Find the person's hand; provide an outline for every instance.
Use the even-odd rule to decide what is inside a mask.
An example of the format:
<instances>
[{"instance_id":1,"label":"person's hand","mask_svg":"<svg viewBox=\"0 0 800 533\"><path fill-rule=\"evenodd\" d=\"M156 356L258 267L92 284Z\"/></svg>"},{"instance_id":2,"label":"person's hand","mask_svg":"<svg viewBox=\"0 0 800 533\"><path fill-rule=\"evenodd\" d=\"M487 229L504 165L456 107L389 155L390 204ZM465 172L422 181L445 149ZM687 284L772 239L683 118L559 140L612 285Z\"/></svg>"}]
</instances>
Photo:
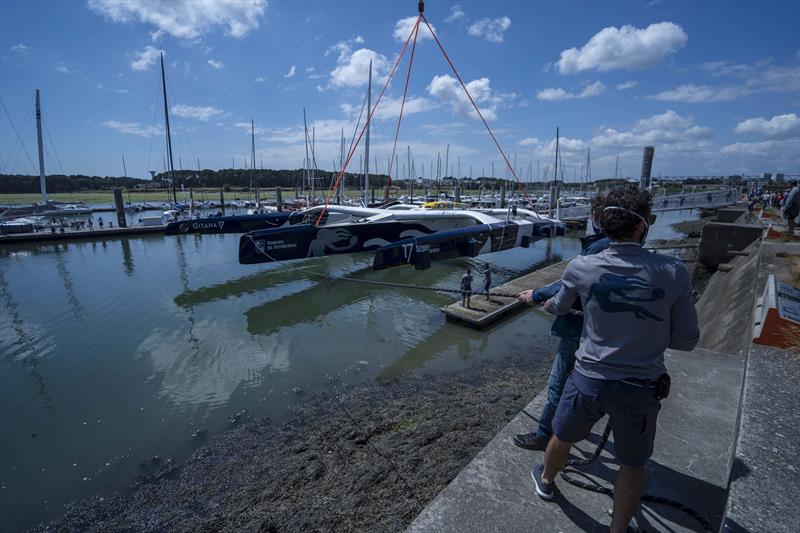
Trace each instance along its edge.
<instances>
[{"instance_id":1,"label":"person's hand","mask_svg":"<svg viewBox=\"0 0 800 533\"><path fill-rule=\"evenodd\" d=\"M551 309L552 302L553 298L549 299L544 303L543 308L545 311L551 314L555 314Z\"/></svg>"},{"instance_id":2,"label":"person's hand","mask_svg":"<svg viewBox=\"0 0 800 533\"><path fill-rule=\"evenodd\" d=\"M518 297L519 301L523 302L524 303L531 304L533 301L533 294L534 290L532 288L531 290L527 290L520 293L519 293Z\"/></svg>"}]
</instances>

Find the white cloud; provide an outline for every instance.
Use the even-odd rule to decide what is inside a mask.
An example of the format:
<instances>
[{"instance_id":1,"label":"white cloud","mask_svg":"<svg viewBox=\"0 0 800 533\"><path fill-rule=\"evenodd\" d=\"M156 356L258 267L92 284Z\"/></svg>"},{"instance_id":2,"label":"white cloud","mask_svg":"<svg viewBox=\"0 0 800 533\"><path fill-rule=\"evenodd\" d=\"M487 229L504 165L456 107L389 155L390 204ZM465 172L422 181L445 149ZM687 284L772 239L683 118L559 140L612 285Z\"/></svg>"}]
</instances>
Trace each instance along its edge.
<instances>
[{"instance_id":1,"label":"white cloud","mask_svg":"<svg viewBox=\"0 0 800 533\"><path fill-rule=\"evenodd\" d=\"M589 70L597 70L603 72L619 69L628 70L642 69L653 66L659 62L666 56L684 47L689 37L680 26L670 22L660 22L641 30L629 25L605 28L596 34L582 48L572 48L562 51L557 66L560 74L571 74Z\"/></svg>"},{"instance_id":2,"label":"white cloud","mask_svg":"<svg viewBox=\"0 0 800 533\"><path fill-rule=\"evenodd\" d=\"M742 134L755 134L774 139L785 139L795 137L800 137L800 118L794 113L775 116L769 120L762 117L752 118L739 122L735 127L734 132Z\"/></svg>"},{"instance_id":3,"label":"white cloud","mask_svg":"<svg viewBox=\"0 0 800 533\"><path fill-rule=\"evenodd\" d=\"M541 141L537 138L533 138L529 137L521 140L518 143L519 146L535 146L541 144Z\"/></svg>"},{"instance_id":4,"label":"white cloud","mask_svg":"<svg viewBox=\"0 0 800 533\"><path fill-rule=\"evenodd\" d=\"M798 157L798 149L800 145L796 140L769 140L765 141L744 143L735 143L724 146L720 148L720 153L726 156L740 157L743 156L764 158L768 160L778 158L784 159L790 153L794 153L795 161Z\"/></svg>"},{"instance_id":5,"label":"white cloud","mask_svg":"<svg viewBox=\"0 0 800 533\"><path fill-rule=\"evenodd\" d=\"M430 95L449 105L454 113L461 116L477 117L473 107L466 95L458 80L448 75L435 76L426 89ZM489 78L480 78L466 83L466 87L486 120L493 120L497 118L496 109L506 98L492 90Z\"/></svg>"},{"instance_id":6,"label":"white cloud","mask_svg":"<svg viewBox=\"0 0 800 533\"><path fill-rule=\"evenodd\" d=\"M560 88L550 88L541 90L537 94L537 98L544 101L561 101L573 99L580 99L599 95L605 93L606 89L605 85L602 82L598 81L593 83L585 85L581 91L576 93L568 92Z\"/></svg>"},{"instance_id":7,"label":"white cloud","mask_svg":"<svg viewBox=\"0 0 800 533\"><path fill-rule=\"evenodd\" d=\"M373 76L373 82L381 82L388 71L388 61L386 57L370 49L364 48L353 51L348 43L340 42L335 45L327 53L333 50L338 51L337 66L330 73L329 85L336 87L358 87L368 83L370 61L372 62Z\"/></svg>"},{"instance_id":8,"label":"white cloud","mask_svg":"<svg viewBox=\"0 0 800 533\"><path fill-rule=\"evenodd\" d=\"M647 145L665 146L689 148L711 137L713 133L710 128L696 125L693 117L680 115L671 109L663 113L655 115L636 121L628 131L619 131L609 127L589 141L591 147L621 149L631 149Z\"/></svg>"},{"instance_id":9,"label":"white cloud","mask_svg":"<svg viewBox=\"0 0 800 533\"><path fill-rule=\"evenodd\" d=\"M287 73L283 77L287 79L290 78L294 77L296 73L296 66L294 65L292 65Z\"/></svg>"},{"instance_id":10,"label":"white cloud","mask_svg":"<svg viewBox=\"0 0 800 533\"><path fill-rule=\"evenodd\" d=\"M736 100L742 94L741 90L734 87L714 87L705 85L683 84L674 89L667 90L647 97L652 99L664 101L692 103L701 103Z\"/></svg>"},{"instance_id":11,"label":"white cloud","mask_svg":"<svg viewBox=\"0 0 800 533\"><path fill-rule=\"evenodd\" d=\"M504 38L504 32L510 28L511 24L511 19L504 15L503 17L494 19L484 18L477 21L470 25L468 32L471 36L484 39L489 42L498 43L503 42Z\"/></svg>"},{"instance_id":12,"label":"white cloud","mask_svg":"<svg viewBox=\"0 0 800 533\"><path fill-rule=\"evenodd\" d=\"M22 43L19 43L19 44L12 46L11 49L14 52L22 56L26 56L30 53L31 49L30 47Z\"/></svg>"},{"instance_id":13,"label":"white cloud","mask_svg":"<svg viewBox=\"0 0 800 533\"><path fill-rule=\"evenodd\" d=\"M268 77L261 76L257 76L254 81L257 83L262 83L268 80Z\"/></svg>"},{"instance_id":14,"label":"white cloud","mask_svg":"<svg viewBox=\"0 0 800 533\"><path fill-rule=\"evenodd\" d=\"M62 62L60 62L58 66L57 66L55 70L61 74L70 74L74 73L74 71L70 69Z\"/></svg>"},{"instance_id":15,"label":"white cloud","mask_svg":"<svg viewBox=\"0 0 800 533\"><path fill-rule=\"evenodd\" d=\"M357 35L353 38L353 42L357 44L362 44L365 42L363 37L361 35Z\"/></svg>"},{"instance_id":16,"label":"white cloud","mask_svg":"<svg viewBox=\"0 0 800 533\"><path fill-rule=\"evenodd\" d=\"M120 133L134 135L142 137L150 137L155 134L160 134L164 132L161 126L147 126L134 122L125 122L125 123L112 120L103 122L103 126L114 130Z\"/></svg>"},{"instance_id":17,"label":"white cloud","mask_svg":"<svg viewBox=\"0 0 800 533\"><path fill-rule=\"evenodd\" d=\"M171 111L174 115L180 117L196 119L204 122L216 116L223 114L222 110L209 106L194 106L183 104L176 104L172 106Z\"/></svg>"},{"instance_id":18,"label":"white cloud","mask_svg":"<svg viewBox=\"0 0 800 533\"><path fill-rule=\"evenodd\" d=\"M152 25L157 28L156 39L161 36L160 32L169 34L176 38L194 41L218 27L222 27L227 35L240 39L260 26L260 19L265 13L267 0L221 0L207 1L183 0L89 0L88 5L91 10L115 22L122 23L139 22Z\"/></svg>"},{"instance_id":19,"label":"white cloud","mask_svg":"<svg viewBox=\"0 0 800 533\"><path fill-rule=\"evenodd\" d=\"M224 67L224 63L220 61L211 59L210 58L207 62L209 66L211 66L213 69L218 70Z\"/></svg>"},{"instance_id":20,"label":"white cloud","mask_svg":"<svg viewBox=\"0 0 800 533\"><path fill-rule=\"evenodd\" d=\"M265 132L266 130L259 126L251 124L251 122L237 122L232 125L235 128L241 129L249 135L252 133L259 135Z\"/></svg>"},{"instance_id":21,"label":"white cloud","mask_svg":"<svg viewBox=\"0 0 800 533\"><path fill-rule=\"evenodd\" d=\"M616 89L619 91L628 90L634 88L638 85L638 81L629 81L616 85Z\"/></svg>"},{"instance_id":22,"label":"white cloud","mask_svg":"<svg viewBox=\"0 0 800 533\"><path fill-rule=\"evenodd\" d=\"M446 19L445 17L445 22L451 22L465 18L465 12L461 8L459 4L455 4L451 6L450 13Z\"/></svg>"},{"instance_id":23,"label":"white cloud","mask_svg":"<svg viewBox=\"0 0 800 533\"><path fill-rule=\"evenodd\" d=\"M160 55L163 51L152 46L147 45L143 51L134 53L134 58L131 64L131 68L136 71L143 71L147 70L159 60Z\"/></svg>"},{"instance_id":24,"label":"white cloud","mask_svg":"<svg viewBox=\"0 0 800 533\"><path fill-rule=\"evenodd\" d=\"M442 122L435 122L437 123L421 124L418 129L430 135L439 136L454 136L462 134L463 129L466 125L462 122L450 122L446 123Z\"/></svg>"},{"instance_id":25,"label":"white cloud","mask_svg":"<svg viewBox=\"0 0 800 533\"><path fill-rule=\"evenodd\" d=\"M402 101L400 97L396 98L385 96L381 99L373 117L374 120L386 120L398 118ZM404 116L425 112L430 110L436 107L436 103L426 97L406 97L406 99L403 111ZM353 105L345 103L340 105L340 107L344 113L356 119L361 109L361 104ZM373 106L375 101L373 99ZM366 116L366 109L364 113Z\"/></svg>"},{"instance_id":26,"label":"white cloud","mask_svg":"<svg viewBox=\"0 0 800 533\"><path fill-rule=\"evenodd\" d=\"M101 83L97 83L96 86L99 90L115 92L119 94L130 94L130 91L126 89L115 89L109 88L104 85Z\"/></svg>"},{"instance_id":27,"label":"white cloud","mask_svg":"<svg viewBox=\"0 0 800 533\"><path fill-rule=\"evenodd\" d=\"M397 20L393 34L394 38L396 41L405 43L412 31L417 20L417 15ZM421 20L419 27L417 38L417 41L420 41L433 38L425 23ZM435 26L431 24L431 28L436 32Z\"/></svg>"},{"instance_id":28,"label":"white cloud","mask_svg":"<svg viewBox=\"0 0 800 533\"><path fill-rule=\"evenodd\" d=\"M730 101L754 94L780 92L800 92L800 69L796 65L782 66L772 64L772 59L764 59L751 64L737 64L727 61L720 61L703 63L699 66L705 73L715 78L731 78L727 85L714 86L699 84L685 84L647 97L658 100L692 103L703 103L721 101Z\"/></svg>"}]
</instances>

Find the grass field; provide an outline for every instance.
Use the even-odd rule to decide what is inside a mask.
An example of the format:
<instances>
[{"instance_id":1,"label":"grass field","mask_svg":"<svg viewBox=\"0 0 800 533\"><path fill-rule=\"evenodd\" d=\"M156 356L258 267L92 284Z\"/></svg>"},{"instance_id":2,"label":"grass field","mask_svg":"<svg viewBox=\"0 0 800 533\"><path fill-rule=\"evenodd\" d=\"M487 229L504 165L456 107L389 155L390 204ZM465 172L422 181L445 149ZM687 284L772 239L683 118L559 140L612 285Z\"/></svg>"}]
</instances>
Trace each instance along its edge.
<instances>
[{"instance_id":1,"label":"grass field","mask_svg":"<svg viewBox=\"0 0 800 533\"><path fill-rule=\"evenodd\" d=\"M113 204L113 193L109 191L86 191L74 193L49 193L48 198L53 201L72 203L82 202L88 204ZM158 203L171 201L172 196L170 191L162 190L160 191L137 191L123 192L123 198L125 202L139 203L143 202ZM23 194L0 194L0 205L31 204L40 200L40 195L36 193L25 193ZM194 190L194 197L196 201L213 201L219 199L219 192L217 188L207 190ZM243 199L250 199L250 193L245 190L224 192L226 200ZM260 197L267 200L276 198L274 189L261 189ZM284 201L289 201L294 193L291 189L284 189L283 194ZM348 190L346 196L352 198L360 197L360 191L354 190ZM178 192L178 201L188 201L188 192ZM479 190L463 190L462 195L479 195ZM382 197L383 189L375 189L376 198ZM415 197L424 194L421 188L414 191ZM316 191L319 198L328 191ZM407 195L407 191L403 190L398 193ZM430 194L435 194L435 189L431 188ZM453 193L448 189L443 189L443 192ZM394 196L394 188L391 195Z\"/></svg>"}]
</instances>

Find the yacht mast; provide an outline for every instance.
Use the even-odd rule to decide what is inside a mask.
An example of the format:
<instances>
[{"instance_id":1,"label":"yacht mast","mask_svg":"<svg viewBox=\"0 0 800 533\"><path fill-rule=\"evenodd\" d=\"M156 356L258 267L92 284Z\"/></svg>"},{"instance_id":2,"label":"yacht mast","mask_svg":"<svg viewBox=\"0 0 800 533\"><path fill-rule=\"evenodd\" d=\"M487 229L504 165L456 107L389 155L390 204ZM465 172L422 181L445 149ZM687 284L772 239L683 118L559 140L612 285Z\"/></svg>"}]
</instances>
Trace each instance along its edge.
<instances>
[{"instance_id":1,"label":"yacht mast","mask_svg":"<svg viewBox=\"0 0 800 533\"><path fill-rule=\"evenodd\" d=\"M48 205L48 198L46 190L46 180L44 162L44 157L43 142L41 120L40 93L39 89L36 89L35 108L37 130L38 152L40 176L40 185L41 201L42 205Z\"/></svg>"},{"instance_id":2,"label":"yacht mast","mask_svg":"<svg viewBox=\"0 0 800 533\"><path fill-rule=\"evenodd\" d=\"M252 194L254 182L255 153L254 138L254 121L251 116L251 157L250 180L250 189ZM258 205L258 199L256 196L256 202ZM261 206L257 206L257 208Z\"/></svg>"},{"instance_id":3,"label":"yacht mast","mask_svg":"<svg viewBox=\"0 0 800 533\"><path fill-rule=\"evenodd\" d=\"M174 167L170 132L168 106L163 57L163 51L160 55L162 82L163 95L165 119L165 125L168 155L168 167L169 177L172 184L172 192L174 205L177 205L177 201L176 184L174 176Z\"/></svg>"},{"instance_id":4,"label":"yacht mast","mask_svg":"<svg viewBox=\"0 0 800 533\"><path fill-rule=\"evenodd\" d=\"M309 184L310 180L310 165L308 145L308 133L307 129L306 112L304 107L303 109L304 127L305 149L306 153L305 162L305 174L307 185ZM311 207L310 203L310 199L308 195L307 196L306 207Z\"/></svg>"},{"instance_id":5,"label":"yacht mast","mask_svg":"<svg viewBox=\"0 0 800 533\"><path fill-rule=\"evenodd\" d=\"M364 207L368 207L369 177L369 157L370 135L370 128L372 115L371 96L372 64L370 59L369 70L367 104L368 113L366 129L364 168L364 176L363 203Z\"/></svg>"}]
</instances>

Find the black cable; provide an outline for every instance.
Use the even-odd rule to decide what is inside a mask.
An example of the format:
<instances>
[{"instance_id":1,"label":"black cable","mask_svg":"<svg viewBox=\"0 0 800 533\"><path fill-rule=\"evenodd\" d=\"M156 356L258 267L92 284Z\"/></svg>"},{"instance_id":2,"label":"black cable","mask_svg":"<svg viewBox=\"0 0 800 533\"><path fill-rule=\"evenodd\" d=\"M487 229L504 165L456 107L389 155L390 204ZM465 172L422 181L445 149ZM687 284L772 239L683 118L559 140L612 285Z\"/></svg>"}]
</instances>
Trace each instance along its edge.
<instances>
[{"instance_id":1,"label":"black cable","mask_svg":"<svg viewBox=\"0 0 800 533\"><path fill-rule=\"evenodd\" d=\"M696 520L701 526L705 532L711 533L713 529L707 520L695 510L680 502L666 497L645 494L641 496L640 501L660 504L672 507L681 511L687 514ZM602 452L608 440L611 430L611 424L609 420L607 423L600 441L592 455L588 458L584 459L573 459L567 462L567 466L571 467L588 465L596 461ZM574 486L597 493L607 495L613 498L613 490L602 486L596 483L592 484L569 477L563 469L559 475L564 481Z\"/></svg>"}]
</instances>

